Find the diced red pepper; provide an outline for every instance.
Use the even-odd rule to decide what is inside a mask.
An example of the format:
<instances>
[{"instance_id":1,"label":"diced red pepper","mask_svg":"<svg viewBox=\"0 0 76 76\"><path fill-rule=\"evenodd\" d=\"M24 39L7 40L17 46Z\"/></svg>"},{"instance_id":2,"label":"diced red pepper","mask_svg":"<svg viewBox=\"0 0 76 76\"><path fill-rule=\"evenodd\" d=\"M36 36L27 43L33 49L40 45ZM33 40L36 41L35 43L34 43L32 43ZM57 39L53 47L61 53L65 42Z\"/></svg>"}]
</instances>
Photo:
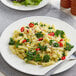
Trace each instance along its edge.
<instances>
[{"instance_id":1,"label":"diced red pepper","mask_svg":"<svg viewBox=\"0 0 76 76\"><path fill-rule=\"evenodd\" d=\"M61 60L65 60L66 57L64 55L61 59Z\"/></svg>"},{"instance_id":2,"label":"diced red pepper","mask_svg":"<svg viewBox=\"0 0 76 76\"><path fill-rule=\"evenodd\" d=\"M20 31L21 30L22 33L24 31L24 27L21 27Z\"/></svg>"},{"instance_id":3,"label":"diced red pepper","mask_svg":"<svg viewBox=\"0 0 76 76\"><path fill-rule=\"evenodd\" d=\"M27 33L29 33L29 30L27 30Z\"/></svg>"},{"instance_id":4,"label":"diced red pepper","mask_svg":"<svg viewBox=\"0 0 76 76\"><path fill-rule=\"evenodd\" d=\"M31 23L30 22L29 27L34 27L34 25L35 24Z\"/></svg>"},{"instance_id":5,"label":"diced red pepper","mask_svg":"<svg viewBox=\"0 0 76 76\"><path fill-rule=\"evenodd\" d=\"M58 43L60 47L63 47L63 43L59 42Z\"/></svg>"},{"instance_id":6,"label":"diced red pepper","mask_svg":"<svg viewBox=\"0 0 76 76\"><path fill-rule=\"evenodd\" d=\"M54 34L56 33L52 32L49 34L47 35L53 36L54 36Z\"/></svg>"},{"instance_id":7,"label":"diced red pepper","mask_svg":"<svg viewBox=\"0 0 76 76\"><path fill-rule=\"evenodd\" d=\"M28 41L26 39L21 42L24 43Z\"/></svg>"},{"instance_id":8,"label":"diced red pepper","mask_svg":"<svg viewBox=\"0 0 76 76\"><path fill-rule=\"evenodd\" d=\"M63 41L63 39L60 39L60 41Z\"/></svg>"},{"instance_id":9,"label":"diced red pepper","mask_svg":"<svg viewBox=\"0 0 76 76\"><path fill-rule=\"evenodd\" d=\"M39 51L40 49L41 48L37 48L36 51Z\"/></svg>"},{"instance_id":10,"label":"diced red pepper","mask_svg":"<svg viewBox=\"0 0 76 76\"><path fill-rule=\"evenodd\" d=\"M43 39L44 38L39 38L38 41L42 41Z\"/></svg>"}]
</instances>

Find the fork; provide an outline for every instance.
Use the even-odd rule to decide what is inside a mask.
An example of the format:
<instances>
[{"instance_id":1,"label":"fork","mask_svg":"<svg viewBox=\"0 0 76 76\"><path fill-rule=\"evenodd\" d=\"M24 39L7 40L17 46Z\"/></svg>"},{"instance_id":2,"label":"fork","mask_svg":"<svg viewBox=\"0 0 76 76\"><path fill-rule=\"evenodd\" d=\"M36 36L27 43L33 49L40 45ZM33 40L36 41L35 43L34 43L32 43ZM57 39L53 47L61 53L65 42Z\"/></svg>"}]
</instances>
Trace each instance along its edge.
<instances>
[{"instance_id":1,"label":"fork","mask_svg":"<svg viewBox=\"0 0 76 76\"><path fill-rule=\"evenodd\" d=\"M51 76L53 73L55 71L59 68L62 63L59 64L51 70L47 72L44 76ZM64 61L69 61L76 60L76 50L69 58Z\"/></svg>"},{"instance_id":2,"label":"fork","mask_svg":"<svg viewBox=\"0 0 76 76\"><path fill-rule=\"evenodd\" d=\"M71 61L72 60L76 60L76 51L67 59L65 59Z\"/></svg>"}]
</instances>

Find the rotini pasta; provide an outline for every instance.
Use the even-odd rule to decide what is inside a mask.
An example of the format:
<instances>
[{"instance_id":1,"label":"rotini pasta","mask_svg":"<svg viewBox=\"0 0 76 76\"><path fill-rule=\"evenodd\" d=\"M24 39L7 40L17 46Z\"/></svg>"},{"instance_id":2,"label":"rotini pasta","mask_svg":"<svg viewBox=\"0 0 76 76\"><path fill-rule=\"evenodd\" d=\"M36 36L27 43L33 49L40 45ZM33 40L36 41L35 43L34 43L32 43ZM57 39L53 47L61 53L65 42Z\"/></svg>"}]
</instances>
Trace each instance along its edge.
<instances>
[{"instance_id":1,"label":"rotini pasta","mask_svg":"<svg viewBox=\"0 0 76 76\"><path fill-rule=\"evenodd\" d=\"M27 25L29 26L24 26L20 28L22 29L18 30L15 30L12 37L10 38L9 45L10 50L16 55L22 59L26 62L32 64L38 65L47 66L51 65L59 61L60 60L64 60L68 54L68 53L73 47L74 46L69 43L69 39L66 36L65 32L62 30L55 29L55 26L54 25L50 25L42 23L43 22L37 23L31 22Z\"/></svg>"}]
</instances>

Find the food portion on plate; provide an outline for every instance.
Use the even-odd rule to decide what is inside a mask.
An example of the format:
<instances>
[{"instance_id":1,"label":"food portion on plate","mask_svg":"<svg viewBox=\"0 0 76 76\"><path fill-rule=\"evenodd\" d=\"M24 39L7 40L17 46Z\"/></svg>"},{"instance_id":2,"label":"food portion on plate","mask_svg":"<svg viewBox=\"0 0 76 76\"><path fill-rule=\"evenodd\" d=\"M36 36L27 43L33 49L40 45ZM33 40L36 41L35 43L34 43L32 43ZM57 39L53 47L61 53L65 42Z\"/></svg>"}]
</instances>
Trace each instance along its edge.
<instances>
[{"instance_id":1,"label":"food portion on plate","mask_svg":"<svg viewBox=\"0 0 76 76\"><path fill-rule=\"evenodd\" d=\"M19 3L19 4L27 6L28 5L39 5L42 0L10 0L14 3Z\"/></svg>"},{"instance_id":2,"label":"food portion on plate","mask_svg":"<svg viewBox=\"0 0 76 76\"><path fill-rule=\"evenodd\" d=\"M35 22L31 22L26 26L24 26L19 29L20 30L15 30L12 37L10 39L9 43L9 47L12 52L12 53L16 55L22 59L27 63L38 65L47 66L51 65L61 60L64 60L68 54L74 46L69 43L70 40L67 38L65 32L63 30L55 29L55 26L54 25L50 25L40 22L41 23Z\"/></svg>"}]
</instances>

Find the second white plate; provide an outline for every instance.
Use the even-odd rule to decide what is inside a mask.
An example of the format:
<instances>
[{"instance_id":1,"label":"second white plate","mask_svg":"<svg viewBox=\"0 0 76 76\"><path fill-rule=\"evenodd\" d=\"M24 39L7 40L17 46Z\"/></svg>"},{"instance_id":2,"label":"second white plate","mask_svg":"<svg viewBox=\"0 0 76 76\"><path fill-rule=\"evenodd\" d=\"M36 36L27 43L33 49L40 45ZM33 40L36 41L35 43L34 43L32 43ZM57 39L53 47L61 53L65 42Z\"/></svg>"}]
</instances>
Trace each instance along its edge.
<instances>
[{"instance_id":1,"label":"second white plate","mask_svg":"<svg viewBox=\"0 0 76 76\"><path fill-rule=\"evenodd\" d=\"M13 4L11 0L1 0L2 3L7 6L13 9L24 11L26 11L35 10L43 7L48 4L49 0L42 0L42 1L39 5L35 6L30 6L18 5L18 6Z\"/></svg>"}]
</instances>

